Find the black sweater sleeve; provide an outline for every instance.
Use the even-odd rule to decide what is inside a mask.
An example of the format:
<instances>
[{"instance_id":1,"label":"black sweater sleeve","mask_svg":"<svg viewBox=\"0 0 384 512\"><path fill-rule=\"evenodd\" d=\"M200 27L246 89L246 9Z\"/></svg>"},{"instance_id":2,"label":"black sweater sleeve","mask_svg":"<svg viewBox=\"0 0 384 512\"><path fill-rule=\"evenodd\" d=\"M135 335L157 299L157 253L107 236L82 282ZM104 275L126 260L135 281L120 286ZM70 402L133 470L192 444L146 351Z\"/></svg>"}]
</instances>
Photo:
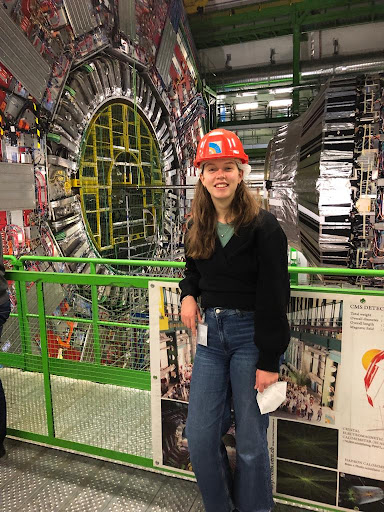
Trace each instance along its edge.
<instances>
[{"instance_id":1,"label":"black sweater sleeve","mask_svg":"<svg viewBox=\"0 0 384 512\"><path fill-rule=\"evenodd\" d=\"M259 350L259 360L257 365L258 369L274 372L279 372L279 357L285 352L290 340L290 330L286 314L290 295L290 287L287 258L287 240L285 234L275 219L273 225L263 229L259 237L258 249L258 275L256 288L255 322L255 342Z\"/></svg>"},{"instance_id":2,"label":"black sweater sleeve","mask_svg":"<svg viewBox=\"0 0 384 512\"><path fill-rule=\"evenodd\" d=\"M191 258L186 256L186 264L184 272L184 278L180 281L179 285L181 289L181 300L186 296L190 295L197 299L200 295L199 283L201 275L196 266L195 261ZM185 242L185 253L187 250L187 242Z\"/></svg>"}]
</instances>

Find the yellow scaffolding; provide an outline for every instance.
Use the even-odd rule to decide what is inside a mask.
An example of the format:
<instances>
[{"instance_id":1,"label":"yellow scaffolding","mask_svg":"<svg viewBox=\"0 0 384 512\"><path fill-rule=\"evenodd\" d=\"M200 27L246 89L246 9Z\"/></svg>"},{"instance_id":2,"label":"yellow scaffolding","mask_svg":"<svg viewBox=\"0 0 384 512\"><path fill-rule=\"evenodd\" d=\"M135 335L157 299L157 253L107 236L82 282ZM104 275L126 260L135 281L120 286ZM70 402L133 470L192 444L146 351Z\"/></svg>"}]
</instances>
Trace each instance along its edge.
<instances>
[{"instance_id":1,"label":"yellow scaffolding","mask_svg":"<svg viewBox=\"0 0 384 512\"><path fill-rule=\"evenodd\" d=\"M130 105L119 100L108 104L96 113L89 125L83 144L79 168L79 187L83 213L91 239L102 257L121 257L120 247L134 248L140 245L144 247L155 235L156 227L161 220L162 189L146 189L152 186L164 186L159 150L155 139L143 117Z\"/></svg>"}]
</instances>

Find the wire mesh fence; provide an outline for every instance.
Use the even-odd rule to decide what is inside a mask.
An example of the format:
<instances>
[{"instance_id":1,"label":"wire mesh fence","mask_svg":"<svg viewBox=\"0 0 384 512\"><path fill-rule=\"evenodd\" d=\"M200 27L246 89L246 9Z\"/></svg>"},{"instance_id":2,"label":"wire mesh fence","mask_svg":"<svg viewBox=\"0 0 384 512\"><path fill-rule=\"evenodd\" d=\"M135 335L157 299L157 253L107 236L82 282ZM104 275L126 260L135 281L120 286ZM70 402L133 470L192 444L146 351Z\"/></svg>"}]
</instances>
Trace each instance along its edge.
<instances>
[{"instance_id":1,"label":"wire mesh fence","mask_svg":"<svg viewBox=\"0 0 384 512\"><path fill-rule=\"evenodd\" d=\"M33 371L26 371L22 369L14 368L2 368L0 375L7 399L7 425L8 429L31 432L43 435L48 435L48 430L46 414L46 407L44 389L44 378L42 373Z\"/></svg>"},{"instance_id":2,"label":"wire mesh fence","mask_svg":"<svg viewBox=\"0 0 384 512\"><path fill-rule=\"evenodd\" d=\"M9 321L5 324L0 344L0 363L5 366L0 372L8 403L8 427L10 433L40 441L86 451L91 448L103 454L103 450L113 451L107 456L136 463L136 458L151 466L152 452L149 362L149 326L147 278L113 274L95 263L90 263L90 272L87 276L75 274L54 274L48 266L42 273L28 263L28 277L18 279L20 274L13 272L14 286L19 300Z\"/></svg>"}]
</instances>

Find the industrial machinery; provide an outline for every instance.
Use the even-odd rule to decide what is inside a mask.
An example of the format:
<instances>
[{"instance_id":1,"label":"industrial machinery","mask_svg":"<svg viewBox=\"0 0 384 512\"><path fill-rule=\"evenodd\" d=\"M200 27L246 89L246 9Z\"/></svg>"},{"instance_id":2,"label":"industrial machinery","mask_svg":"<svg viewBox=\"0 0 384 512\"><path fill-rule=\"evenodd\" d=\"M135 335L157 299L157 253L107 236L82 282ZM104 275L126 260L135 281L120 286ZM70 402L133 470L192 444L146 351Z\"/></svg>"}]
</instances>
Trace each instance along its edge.
<instances>
[{"instance_id":1,"label":"industrial machinery","mask_svg":"<svg viewBox=\"0 0 384 512\"><path fill-rule=\"evenodd\" d=\"M205 102L196 66L196 55L182 2L178 0L128 0L123 2L103 0L6 0L0 7L0 218L0 228L5 254L136 259L178 259L182 251L182 228L186 212L191 205L185 191L194 178L192 159L196 145L204 131ZM147 365L144 333L116 332L106 329L104 333L103 362L120 366L141 367ZM51 357L59 357L92 360L92 329L71 325L65 321L51 325L49 343ZM99 302L106 319L130 320L141 316L147 307L146 292L117 288L99 289ZM64 290L55 285L51 295L50 314L69 315L75 313L90 317L90 291L85 287ZM84 264L52 264L35 261L29 264L38 270L89 273L89 266ZM123 266L97 265L98 273L119 273L127 271ZM17 350L17 340L4 340L9 350ZM33 310L33 290L29 290L31 305ZM11 299L16 306L15 296L11 286ZM39 351L39 340L35 339L35 349ZM132 267L129 272L142 272Z\"/></svg>"},{"instance_id":2,"label":"industrial machinery","mask_svg":"<svg viewBox=\"0 0 384 512\"><path fill-rule=\"evenodd\" d=\"M332 79L324 86L307 111L288 125L282 126L270 143L265 167L270 209L282 223L291 246L302 252L311 264L319 266L384 269L384 220L383 216L384 176L383 158L384 154L384 77L378 74L361 76L345 79ZM374 286L382 286L382 279L364 279L365 283Z\"/></svg>"}]
</instances>

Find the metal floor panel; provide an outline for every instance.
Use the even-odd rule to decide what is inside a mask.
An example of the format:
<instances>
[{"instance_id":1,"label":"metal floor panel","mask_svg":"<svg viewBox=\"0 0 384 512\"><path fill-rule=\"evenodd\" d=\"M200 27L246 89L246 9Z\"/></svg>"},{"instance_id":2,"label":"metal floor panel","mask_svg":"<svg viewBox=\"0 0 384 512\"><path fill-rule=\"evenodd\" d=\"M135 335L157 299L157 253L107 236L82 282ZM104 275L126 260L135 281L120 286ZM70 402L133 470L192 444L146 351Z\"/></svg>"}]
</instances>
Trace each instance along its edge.
<instances>
[{"instance_id":1,"label":"metal floor panel","mask_svg":"<svg viewBox=\"0 0 384 512\"><path fill-rule=\"evenodd\" d=\"M45 447L32 445L21 441L7 438L5 442L7 453L6 457L0 459L0 494L1 512L204 512L201 496L195 483L80 455ZM277 504L273 512L298 512L303 510L295 507Z\"/></svg>"},{"instance_id":2,"label":"metal floor panel","mask_svg":"<svg viewBox=\"0 0 384 512\"><path fill-rule=\"evenodd\" d=\"M167 477L163 475L53 449L31 445L17 440L7 438L5 442L7 457L0 459L0 502L4 511L9 512L142 512L166 511L170 512L189 511L196 499L198 491L195 483Z\"/></svg>"}]
</instances>

